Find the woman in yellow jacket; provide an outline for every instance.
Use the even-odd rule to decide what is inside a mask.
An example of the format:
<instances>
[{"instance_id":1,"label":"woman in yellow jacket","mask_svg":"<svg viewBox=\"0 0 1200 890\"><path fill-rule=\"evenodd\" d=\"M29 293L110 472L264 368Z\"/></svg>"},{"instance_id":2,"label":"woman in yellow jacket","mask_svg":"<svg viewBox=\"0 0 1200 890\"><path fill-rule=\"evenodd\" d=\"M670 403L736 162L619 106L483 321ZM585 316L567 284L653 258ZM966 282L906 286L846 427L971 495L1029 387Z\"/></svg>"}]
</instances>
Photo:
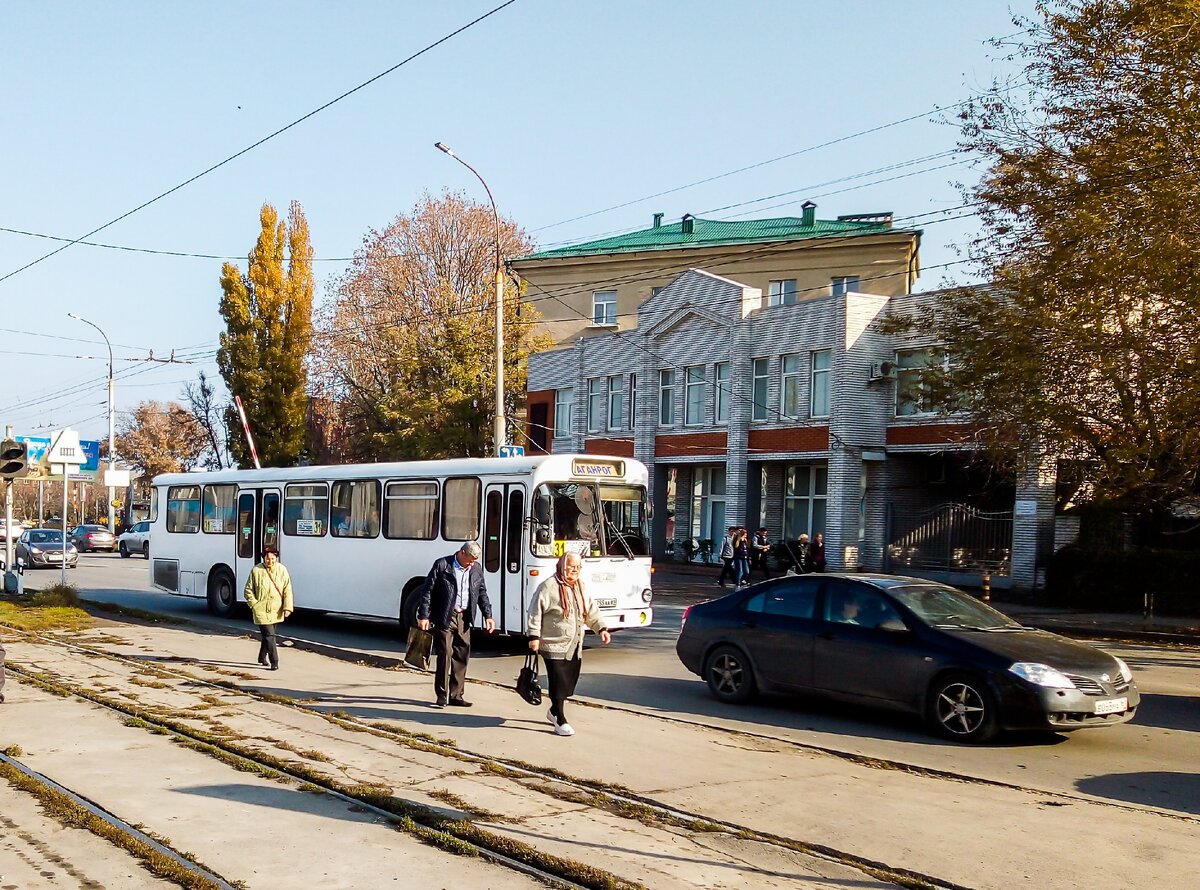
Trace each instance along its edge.
<instances>
[{"instance_id":1,"label":"woman in yellow jacket","mask_svg":"<svg viewBox=\"0 0 1200 890\"><path fill-rule=\"evenodd\" d=\"M279 560L277 548L269 546L263 550L263 560L251 572L244 590L244 598L252 611L255 624L259 626L261 641L258 662L272 670L278 670L278 656L276 640L276 625L289 617L294 609L292 586L289 573Z\"/></svg>"}]
</instances>

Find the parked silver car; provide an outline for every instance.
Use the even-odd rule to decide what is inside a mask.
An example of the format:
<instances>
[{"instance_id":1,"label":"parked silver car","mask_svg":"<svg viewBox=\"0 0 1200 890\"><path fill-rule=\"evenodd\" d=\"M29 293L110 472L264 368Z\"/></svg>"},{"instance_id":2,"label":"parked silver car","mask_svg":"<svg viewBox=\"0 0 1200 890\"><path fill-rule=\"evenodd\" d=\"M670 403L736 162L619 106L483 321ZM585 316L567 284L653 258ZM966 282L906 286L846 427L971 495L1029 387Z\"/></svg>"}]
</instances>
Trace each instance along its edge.
<instances>
[{"instance_id":1,"label":"parked silver car","mask_svg":"<svg viewBox=\"0 0 1200 890\"><path fill-rule=\"evenodd\" d=\"M118 550L123 558L127 558L135 552L149 560L150 542L150 520L143 520L136 523L120 535L117 539Z\"/></svg>"},{"instance_id":2,"label":"parked silver car","mask_svg":"<svg viewBox=\"0 0 1200 890\"><path fill-rule=\"evenodd\" d=\"M58 566L62 564L64 558L62 538L62 532L51 529L29 529L24 532L18 540L14 552L14 559L23 559L26 566L37 567ZM68 568L76 567L78 560L78 552L68 537L65 557Z\"/></svg>"}]
</instances>

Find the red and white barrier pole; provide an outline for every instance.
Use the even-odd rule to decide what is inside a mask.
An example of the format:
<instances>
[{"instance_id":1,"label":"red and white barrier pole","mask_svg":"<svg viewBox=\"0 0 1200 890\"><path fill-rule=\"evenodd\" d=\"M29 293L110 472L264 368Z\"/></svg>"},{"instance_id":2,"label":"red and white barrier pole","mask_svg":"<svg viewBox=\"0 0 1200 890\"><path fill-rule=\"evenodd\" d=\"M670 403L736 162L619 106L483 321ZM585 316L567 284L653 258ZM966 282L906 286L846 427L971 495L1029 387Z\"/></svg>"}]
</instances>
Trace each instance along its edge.
<instances>
[{"instance_id":1,"label":"red and white barrier pole","mask_svg":"<svg viewBox=\"0 0 1200 890\"><path fill-rule=\"evenodd\" d=\"M260 463L249 427L243 405L240 396L235 396L235 403L256 469L261 469Z\"/></svg>"}]
</instances>

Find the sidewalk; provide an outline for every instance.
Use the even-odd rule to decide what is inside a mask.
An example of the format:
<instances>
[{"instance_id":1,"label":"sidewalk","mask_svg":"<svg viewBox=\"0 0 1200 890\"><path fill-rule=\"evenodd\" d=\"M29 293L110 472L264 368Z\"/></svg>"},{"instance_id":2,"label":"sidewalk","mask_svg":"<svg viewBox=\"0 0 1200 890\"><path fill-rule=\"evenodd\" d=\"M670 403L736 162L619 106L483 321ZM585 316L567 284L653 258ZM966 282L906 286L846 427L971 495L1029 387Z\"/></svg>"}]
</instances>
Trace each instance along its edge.
<instances>
[{"instance_id":1,"label":"sidewalk","mask_svg":"<svg viewBox=\"0 0 1200 890\"><path fill-rule=\"evenodd\" d=\"M1146 618L1138 614L1081 611L1027 602L1018 592L992 589L989 604L1023 624L1067 635L1098 638L1111 638L1144 642L1200 645L1200 618L1190 617L1158 616ZM694 588L696 592L714 597L720 594L711 582L720 573L720 565L660 561L655 564L654 584L656 596L670 595ZM979 589L966 589L970 593L979 597Z\"/></svg>"}]
</instances>

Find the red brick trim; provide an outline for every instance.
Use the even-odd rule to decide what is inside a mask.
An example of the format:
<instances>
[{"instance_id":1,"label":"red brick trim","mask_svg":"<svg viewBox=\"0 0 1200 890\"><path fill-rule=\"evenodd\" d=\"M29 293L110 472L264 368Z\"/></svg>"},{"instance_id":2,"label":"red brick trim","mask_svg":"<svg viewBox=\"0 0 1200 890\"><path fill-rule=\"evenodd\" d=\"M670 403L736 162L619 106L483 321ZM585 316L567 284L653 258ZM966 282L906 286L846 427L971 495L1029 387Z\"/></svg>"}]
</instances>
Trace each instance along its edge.
<instances>
[{"instance_id":1,"label":"red brick trim","mask_svg":"<svg viewBox=\"0 0 1200 890\"><path fill-rule=\"evenodd\" d=\"M975 444L978 428L975 424L951 423L947 424L928 424L897 426L888 427L885 442L889 445L934 445L957 444Z\"/></svg>"},{"instance_id":2,"label":"red brick trim","mask_svg":"<svg viewBox=\"0 0 1200 890\"><path fill-rule=\"evenodd\" d=\"M828 426L796 427L770 429L751 429L748 434L748 455L770 453L827 451L829 446L829 431Z\"/></svg>"},{"instance_id":3,"label":"red brick trim","mask_svg":"<svg viewBox=\"0 0 1200 890\"><path fill-rule=\"evenodd\" d=\"M601 454L632 458L634 454L634 443L632 439L614 438L594 438L584 440L584 452L590 454Z\"/></svg>"},{"instance_id":4,"label":"red brick trim","mask_svg":"<svg viewBox=\"0 0 1200 890\"><path fill-rule=\"evenodd\" d=\"M714 433L698 433L658 435L655 441L655 457L692 457L701 456L726 457L728 438L726 433L716 432Z\"/></svg>"}]
</instances>

